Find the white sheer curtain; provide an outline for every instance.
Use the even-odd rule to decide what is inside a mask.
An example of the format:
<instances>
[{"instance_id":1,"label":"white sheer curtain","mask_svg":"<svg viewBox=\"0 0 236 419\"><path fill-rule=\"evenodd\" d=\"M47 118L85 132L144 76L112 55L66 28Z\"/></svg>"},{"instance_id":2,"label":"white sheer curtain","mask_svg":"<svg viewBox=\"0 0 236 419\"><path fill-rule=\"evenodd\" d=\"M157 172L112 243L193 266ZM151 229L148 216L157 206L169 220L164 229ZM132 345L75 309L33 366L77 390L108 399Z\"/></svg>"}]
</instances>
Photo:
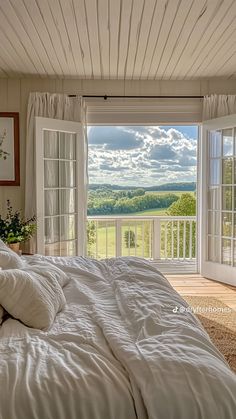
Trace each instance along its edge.
<instances>
[{"instance_id":1,"label":"white sheer curtain","mask_svg":"<svg viewBox=\"0 0 236 419\"><path fill-rule=\"evenodd\" d=\"M32 92L29 96L27 114L26 152L26 171L25 194L25 216L28 218L36 214L36 195L35 191L36 185L35 160L38 156L35 156L35 117L38 116L56 119L79 122L82 123L84 138L80 140L85 142L85 177L84 195L87 200L87 183L88 179L87 172L87 140L86 117L86 108L83 100L81 96L69 97L65 94L56 94ZM58 151L57 133L53 132L47 132L50 138L46 152L47 155L53 157ZM45 208L46 212L52 213L58 204L56 196L57 192L51 192L48 197ZM69 143L60 138L60 149L63 154L71 151L71 147L68 147ZM57 176L63 175L54 173L51 169L46 167L50 172L48 178L49 182L58 182ZM26 251L35 252L36 246L36 241L32 239ZM64 178L66 185L72 176L65 167L64 169ZM85 215L84 225L86 229L86 213ZM66 156L70 159L73 156Z\"/></svg>"},{"instance_id":2,"label":"white sheer curtain","mask_svg":"<svg viewBox=\"0 0 236 419\"><path fill-rule=\"evenodd\" d=\"M236 113L236 95L215 95L217 94L209 96L204 97L203 104L203 121L232 114Z\"/></svg>"}]
</instances>

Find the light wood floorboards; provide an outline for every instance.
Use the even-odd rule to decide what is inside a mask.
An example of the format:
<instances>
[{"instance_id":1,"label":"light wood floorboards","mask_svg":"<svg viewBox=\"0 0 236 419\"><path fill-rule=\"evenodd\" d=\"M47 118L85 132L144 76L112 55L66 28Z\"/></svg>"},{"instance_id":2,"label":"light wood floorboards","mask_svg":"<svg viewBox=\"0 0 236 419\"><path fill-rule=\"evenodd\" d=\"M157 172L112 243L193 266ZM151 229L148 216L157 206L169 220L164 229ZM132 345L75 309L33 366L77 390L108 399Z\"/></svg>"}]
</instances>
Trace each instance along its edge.
<instances>
[{"instance_id":1,"label":"light wood floorboards","mask_svg":"<svg viewBox=\"0 0 236 419\"><path fill-rule=\"evenodd\" d=\"M236 310L236 287L224 284L211 280L205 278L198 274L178 275L172 275L165 275L169 281L179 294L183 296L189 295L196 296L207 296L217 298L228 306Z\"/></svg>"}]
</instances>

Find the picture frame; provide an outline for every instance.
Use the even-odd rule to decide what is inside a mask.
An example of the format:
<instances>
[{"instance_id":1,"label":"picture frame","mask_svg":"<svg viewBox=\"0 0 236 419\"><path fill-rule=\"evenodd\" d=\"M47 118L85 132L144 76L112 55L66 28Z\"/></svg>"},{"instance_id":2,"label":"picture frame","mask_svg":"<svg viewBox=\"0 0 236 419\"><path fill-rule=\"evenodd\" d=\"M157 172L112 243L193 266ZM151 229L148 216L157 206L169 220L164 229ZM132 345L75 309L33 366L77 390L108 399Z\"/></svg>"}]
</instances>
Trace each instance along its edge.
<instances>
[{"instance_id":1,"label":"picture frame","mask_svg":"<svg viewBox=\"0 0 236 419\"><path fill-rule=\"evenodd\" d=\"M19 113L15 112L0 112L0 186L20 186L20 164L19 141Z\"/></svg>"}]
</instances>

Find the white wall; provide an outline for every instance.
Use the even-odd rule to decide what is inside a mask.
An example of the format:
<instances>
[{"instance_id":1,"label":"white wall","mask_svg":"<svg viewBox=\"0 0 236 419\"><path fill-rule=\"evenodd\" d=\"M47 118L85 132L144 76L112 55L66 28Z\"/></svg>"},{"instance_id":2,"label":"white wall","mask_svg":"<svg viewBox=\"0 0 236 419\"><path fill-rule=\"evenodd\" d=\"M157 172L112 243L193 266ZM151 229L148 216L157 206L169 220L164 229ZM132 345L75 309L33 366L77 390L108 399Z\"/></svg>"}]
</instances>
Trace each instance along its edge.
<instances>
[{"instance_id":1,"label":"white wall","mask_svg":"<svg viewBox=\"0 0 236 419\"><path fill-rule=\"evenodd\" d=\"M21 183L20 187L0 187L0 214L5 213L6 200L10 199L13 206L17 209L24 209L24 203L25 164L25 155L26 117L28 96L31 91L53 92L73 94L82 94L87 95L91 94L110 95L203 95L215 93L222 94L236 94L236 80L228 80L216 79L197 81L142 81L102 80L90 80L68 79L63 80L57 79L31 78L33 79L0 79L0 112L7 111L20 112L20 161Z\"/></svg>"}]
</instances>

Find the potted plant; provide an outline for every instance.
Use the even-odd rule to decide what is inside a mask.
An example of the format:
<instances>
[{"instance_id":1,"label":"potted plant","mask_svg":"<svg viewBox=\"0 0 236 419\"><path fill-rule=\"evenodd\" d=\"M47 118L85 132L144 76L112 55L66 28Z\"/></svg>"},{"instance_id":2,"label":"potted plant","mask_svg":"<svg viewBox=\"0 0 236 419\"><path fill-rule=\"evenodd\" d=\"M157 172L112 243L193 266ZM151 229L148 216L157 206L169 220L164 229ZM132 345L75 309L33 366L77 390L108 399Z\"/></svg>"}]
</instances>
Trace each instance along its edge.
<instances>
[{"instance_id":1,"label":"potted plant","mask_svg":"<svg viewBox=\"0 0 236 419\"><path fill-rule=\"evenodd\" d=\"M37 226L36 223L36 218L34 215L32 218L26 219L20 215L20 211L16 211L14 212L9 200L7 200L7 213L5 219L0 214L0 237L13 251L19 252L20 243L24 242L28 240L33 236L36 231Z\"/></svg>"}]
</instances>

